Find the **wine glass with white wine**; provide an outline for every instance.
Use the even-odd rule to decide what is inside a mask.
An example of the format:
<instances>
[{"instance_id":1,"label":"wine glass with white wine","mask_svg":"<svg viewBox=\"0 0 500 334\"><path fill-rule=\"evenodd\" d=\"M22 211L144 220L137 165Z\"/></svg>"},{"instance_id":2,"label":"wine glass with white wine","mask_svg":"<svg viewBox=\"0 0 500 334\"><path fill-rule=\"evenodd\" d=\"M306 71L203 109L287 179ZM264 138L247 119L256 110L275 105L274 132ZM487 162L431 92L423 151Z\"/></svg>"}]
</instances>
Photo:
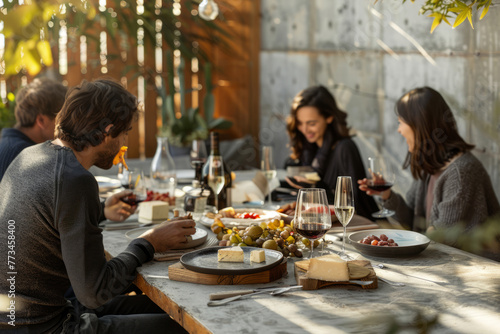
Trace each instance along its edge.
<instances>
[{"instance_id":1,"label":"wine glass with white wine","mask_svg":"<svg viewBox=\"0 0 500 334\"><path fill-rule=\"evenodd\" d=\"M275 209L272 203L271 188L271 181L277 176L277 172L274 161L273 154L273 148L270 146L263 146L262 149L261 166L261 170L264 174L267 180L268 188L268 205L267 205L269 209Z\"/></svg>"},{"instance_id":2,"label":"wine glass with white wine","mask_svg":"<svg viewBox=\"0 0 500 334\"><path fill-rule=\"evenodd\" d=\"M209 166L208 181L208 186L213 190L215 197L215 213L218 213L218 196L223 188L225 183L224 172L224 168L223 163L222 156L214 156L210 155L208 159Z\"/></svg>"},{"instance_id":3,"label":"wine glass with white wine","mask_svg":"<svg viewBox=\"0 0 500 334\"><path fill-rule=\"evenodd\" d=\"M342 259L347 260L351 260L352 258L346 254L345 249L346 231L346 227L352 219L354 212L354 197L353 193L352 180L350 176L338 176L336 185L334 205L335 213L338 219L343 226L344 229L342 245L342 250L340 255Z\"/></svg>"}]
</instances>

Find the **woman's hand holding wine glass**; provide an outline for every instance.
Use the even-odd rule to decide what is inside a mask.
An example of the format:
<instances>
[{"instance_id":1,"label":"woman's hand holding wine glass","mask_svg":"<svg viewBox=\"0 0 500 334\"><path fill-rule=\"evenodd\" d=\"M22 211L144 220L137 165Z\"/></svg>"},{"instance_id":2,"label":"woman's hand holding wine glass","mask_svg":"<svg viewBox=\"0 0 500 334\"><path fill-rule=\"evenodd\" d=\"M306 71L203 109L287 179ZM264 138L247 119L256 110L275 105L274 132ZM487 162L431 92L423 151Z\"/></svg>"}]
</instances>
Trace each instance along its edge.
<instances>
[{"instance_id":1,"label":"woman's hand holding wine glass","mask_svg":"<svg viewBox=\"0 0 500 334\"><path fill-rule=\"evenodd\" d=\"M328 206L328 202L325 189L307 188L305 189L300 189L297 198L297 203L294 220L294 226L297 232L302 236L310 240L310 260L313 256L313 247L314 241L320 238L332 227L330 211Z\"/></svg>"},{"instance_id":2,"label":"woman's hand holding wine glass","mask_svg":"<svg viewBox=\"0 0 500 334\"><path fill-rule=\"evenodd\" d=\"M358 181L360 190L366 191L367 194L385 200L390 196L390 189L394 184L396 175L393 169L386 164L385 160L381 157L375 157L377 158L369 157L369 166L368 170L370 179L365 179ZM392 216L395 212L382 207L380 211L373 213L372 216L376 218L384 218Z\"/></svg>"}]
</instances>

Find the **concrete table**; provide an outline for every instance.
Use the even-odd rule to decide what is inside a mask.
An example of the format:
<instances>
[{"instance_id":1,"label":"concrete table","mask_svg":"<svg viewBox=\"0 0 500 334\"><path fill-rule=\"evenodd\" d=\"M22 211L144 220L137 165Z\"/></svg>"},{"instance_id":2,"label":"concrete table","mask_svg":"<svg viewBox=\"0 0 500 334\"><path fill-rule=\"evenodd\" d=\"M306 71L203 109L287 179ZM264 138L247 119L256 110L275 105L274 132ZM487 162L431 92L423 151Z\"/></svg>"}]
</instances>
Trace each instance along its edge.
<instances>
[{"instance_id":1,"label":"concrete table","mask_svg":"<svg viewBox=\"0 0 500 334\"><path fill-rule=\"evenodd\" d=\"M288 276L271 283L258 285L204 285L168 280L168 266L177 262L150 262L139 268L136 283L149 297L191 333L245 333L249 334L276 333L385 333L391 324L407 329L402 332L416 332L408 328L415 325L418 314L430 320L437 316L437 323L430 333L498 333L500 326L500 263L471 254L442 244L431 242L428 248L420 254L410 258L370 258L361 256L348 244L348 251L358 259L369 259L373 264L384 263L390 269L376 269L377 276L404 283L404 287L394 287L379 281L378 289L364 290L356 287L346 288L334 287L311 291L296 291L276 297L261 295L233 302L224 306L214 307L207 306L209 293L269 286L296 284L293 272L294 259L288 259ZM129 241L125 236L126 230L103 231L104 244L109 255L115 256L125 249ZM336 241L328 245L332 250L339 251L341 244ZM407 275L411 275L443 283L434 283Z\"/></svg>"}]
</instances>

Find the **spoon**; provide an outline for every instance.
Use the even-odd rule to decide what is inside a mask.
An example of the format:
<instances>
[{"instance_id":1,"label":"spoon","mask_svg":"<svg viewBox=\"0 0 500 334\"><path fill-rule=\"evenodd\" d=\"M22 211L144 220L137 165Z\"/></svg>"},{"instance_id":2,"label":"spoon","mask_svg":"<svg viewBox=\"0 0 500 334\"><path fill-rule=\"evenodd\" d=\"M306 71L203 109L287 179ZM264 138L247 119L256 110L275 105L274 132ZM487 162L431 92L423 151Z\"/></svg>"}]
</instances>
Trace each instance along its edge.
<instances>
[{"instance_id":1,"label":"spoon","mask_svg":"<svg viewBox=\"0 0 500 334\"><path fill-rule=\"evenodd\" d=\"M220 300L212 300L207 303L208 306L218 306L223 305L236 300L240 299L243 297L266 293L270 291L268 291L262 290L264 291L260 291L248 294L240 295ZM270 295L275 296L281 295L282 294L290 290L292 288L290 287L283 287L272 292Z\"/></svg>"}]
</instances>

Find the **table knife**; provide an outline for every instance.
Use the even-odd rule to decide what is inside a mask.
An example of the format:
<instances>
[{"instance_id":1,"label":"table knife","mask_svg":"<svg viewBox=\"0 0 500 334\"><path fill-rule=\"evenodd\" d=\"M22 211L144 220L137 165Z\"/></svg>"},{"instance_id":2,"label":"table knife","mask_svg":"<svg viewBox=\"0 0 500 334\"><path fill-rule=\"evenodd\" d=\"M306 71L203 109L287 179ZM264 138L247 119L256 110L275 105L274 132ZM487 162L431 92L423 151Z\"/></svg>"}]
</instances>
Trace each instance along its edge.
<instances>
[{"instance_id":1,"label":"table knife","mask_svg":"<svg viewBox=\"0 0 500 334\"><path fill-rule=\"evenodd\" d=\"M225 292L213 293L209 295L209 299L212 300L219 300L231 297L240 295L244 295L257 292L261 292L263 293L268 292L270 293L279 289L281 289L286 287L288 286L279 286L281 287L261 288L257 289L237 290L229 291ZM296 286L289 286L290 290L299 289L303 288L300 284Z\"/></svg>"}]
</instances>

